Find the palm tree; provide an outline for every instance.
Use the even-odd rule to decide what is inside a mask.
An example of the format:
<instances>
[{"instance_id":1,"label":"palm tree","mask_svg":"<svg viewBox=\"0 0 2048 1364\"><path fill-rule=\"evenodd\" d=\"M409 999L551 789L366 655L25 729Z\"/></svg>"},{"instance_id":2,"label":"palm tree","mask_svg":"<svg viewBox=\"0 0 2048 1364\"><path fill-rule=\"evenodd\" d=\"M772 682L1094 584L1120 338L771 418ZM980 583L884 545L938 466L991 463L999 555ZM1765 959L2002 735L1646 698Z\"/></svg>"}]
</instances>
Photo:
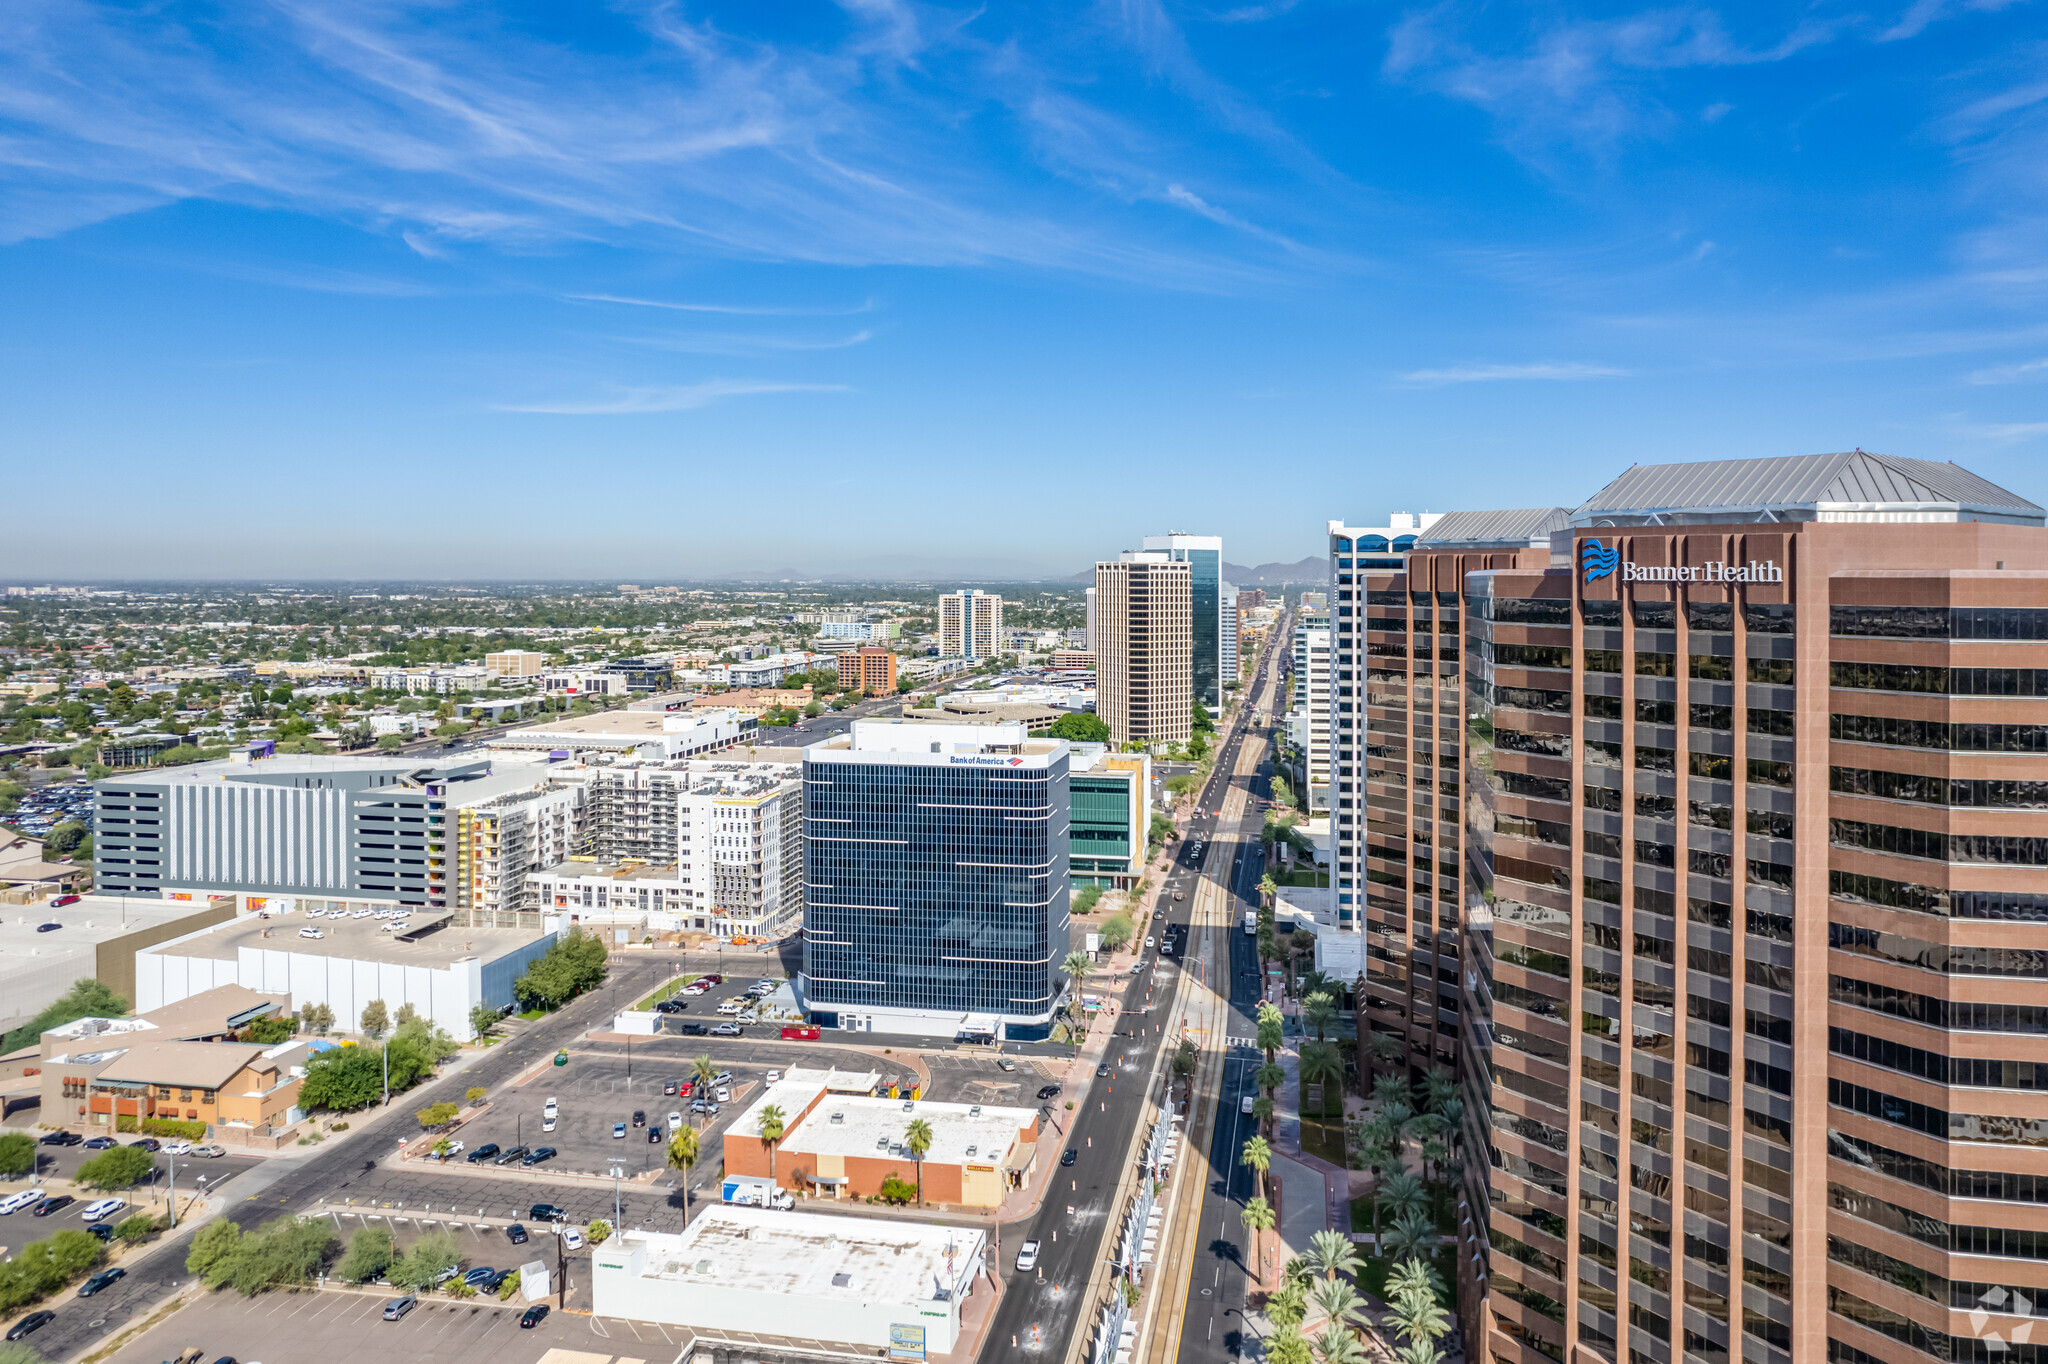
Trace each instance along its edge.
<instances>
[{"instance_id":1,"label":"palm tree","mask_svg":"<svg viewBox=\"0 0 2048 1364\"><path fill-rule=\"evenodd\" d=\"M1413 1112L1410 1102L1412 1091L1406 1077L1390 1073L1379 1076L1372 1087L1372 1099L1383 1108L1397 1103Z\"/></svg>"},{"instance_id":2,"label":"palm tree","mask_svg":"<svg viewBox=\"0 0 2048 1364\"><path fill-rule=\"evenodd\" d=\"M1325 1230L1312 1234L1309 1248L1304 1254L1316 1272L1326 1280L1331 1280L1340 1275L1355 1275L1362 1266L1362 1260L1349 1238L1340 1232Z\"/></svg>"},{"instance_id":3,"label":"palm tree","mask_svg":"<svg viewBox=\"0 0 2048 1364\"><path fill-rule=\"evenodd\" d=\"M922 1207L922 1179L921 1164L923 1156L929 1149L933 1141L933 1132L928 1122L922 1118L915 1118L907 1125L904 1144L916 1167L918 1202Z\"/></svg>"},{"instance_id":4,"label":"palm tree","mask_svg":"<svg viewBox=\"0 0 2048 1364\"><path fill-rule=\"evenodd\" d=\"M1273 1120L1276 1110L1274 1098L1266 1096L1260 1096L1253 1101L1253 1114L1257 1120L1262 1133L1270 1138L1273 1133Z\"/></svg>"},{"instance_id":5,"label":"palm tree","mask_svg":"<svg viewBox=\"0 0 2048 1364\"><path fill-rule=\"evenodd\" d=\"M1348 1327L1362 1316L1363 1300L1349 1281L1339 1279L1319 1281L1309 1294L1312 1304L1331 1324Z\"/></svg>"},{"instance_id":6,"label":"palm tree","mask_svg":"<svg viewBox=\"0 0 2048 1364\"><path fill-rule=\"evenodd\" d=\"M707 1124L709 1119L710 1086L717 1073L717 1067L708 1054L700 1054L693 1063L694 1094L705 1100L705 1113Z\"/></svg>"},{"instance_id":7,"label":"palm tree","mask_svg":"<svg viewBox=\"0 0 2048 1364\"><path fill-rule=\"evenodd\" d=\"M675 1132L667 1148L667 1164L669 1168L685 1171L685 1223L688 1215L688 1172L700 1154L698 1132L694 1127L686 1125Z\"/></svg>"},{"instance_id":8,"label":"palm tree","mask_svg":"<svg viewBox=\"0 0 2048 1364\"><path fill-rule=\"evenodd\" d=\"M1399 1217L1387 1233L1387 1254L1396 1260L1431 1256L1440 1244L1440 1237L1434 1224L1418 1210Z\"/></svg>"},{"instance_id":9,"label":"palm tree","mask_svg":"<svg viewBox=\"0 0 2048 1364\"><path fill-rule=\"evenodd\" d=\"M1376 1190L1376 1202L1387 1210L1389 1216L1398 1220L1420 1211L1429 1199L1425 1182L1406 1170L1402 1169L1381 1179Z\"/></svg>"},{"instance_id":10,"label":"palm tree","mask_svg":"<svg viewBox=\"0 0 2048 1364\"><path fill-rule=\"evenodd\" d=\"M1267 1062L1259 1067L1254 1076L1256 1085L1265 1093L1272 1094L1276 1092L1285 1079L1284 1069L1275 1063Z\"/></svg>"},{"instance_id":11,"label":"palm tree","mask_svg":"<svg viewBox=\"0 0 2048 1364\"><path fill-rule=\"evenodd\" d=\"M1386 1281L1386 1296L1390 1302L1404 1295L1423 1294L1440 1300L1444 1295L1444 1280L1435 1267L1427 1261L1418 1258L1398 1262L1390 1271Z\"/></svg>"},{"instance_id":12,"label":"palm tree","mask_svg":"<svg viewBox=\"0 0 2048 1364\"><path fill-rule=\"evenodd\" d=\"M1262 905L1271 903L1277 891L1277 881L1269 870L1262 877L1258 885Z\"/></svg>"},{"instance_id":13,"label":"palm tree","mask_svg":"<svg viewBox=\"0 0 2048 1364\"><path fill-rule=\"evenodd\" d=\"M1272 1229L1275 1224L1274 1210L1266 1199L1256 1196L1248 1200L1241 1212L1241 1220L1246 1229L1252 1233L1254 1256L1254 1276L1263 1286L1263 1233Z\"/></svg>"},{"instance_id":14,"label":"palm tree","mask_svg":"<svg viewBox=\"0 0 2048 1364\"><path fill-rule=\"evenodd\" d=\"M1297 1285L1286 1284L1269 1295L1265 1305L1264 1315L1277 1329L1297 1331L1306 1317L1306 1296Z\"/></svg>"},{"instance_id":15,"label":"palm tree","mask_svg":"<svg viewBox=\"0 0 2048 1364\"><path fill-rule=\"evenodd\" d=\"M1060 972L1070 978L1072 990L1069 1006L1070 1017L1078 1019L1081 1002L1081 989L1092 970L1092 963L1085 952L1075 951L1066 955L1059 968Z\"/></svg>"},{"instance_id":16,"label":"palm tree","mask_svg":"<svg viewBox=\"0 0 2048 1364\"><path fill-rule=\"evenodd\" d=\"M1402 1064L1409 1049L1402 1039L1392 1034L1375 1032L1371 1035L1369 1046L1373 1063L1378 1066L1390 1067Z\"/></svg>"},{"instance_id":17,"label":"palm tree","mask_svg":"<svg viewBox=\"0 0 2048 1364\"><path fill-rule=\"evenodd\" d=\"M1324 1041L1313 1041L1302 1045L1299 1052L1300 1080L1303 1086L1314 1084L1324 1086L1326 1111L1330 1096L1341 1083L1343 1072L1342 1056L1335 1045Z\"/></svg>"},{"instance_id":18,"label":"palm tree","mask_svg":"<svg viewBox=\"0 0 2048 1364\"><path fill-rule=\"evenodd\" d=\"M1305 1337L1298 1327L1281 1327L1266 1337L1266 1359L1269 1364L1315 1364L1315 1350L1309 1346L1309 1337ZM1268 1317L1273 1314L1268 1304Z\"/></svg>"},{"instance_id":19,"label":"palm tree","mask_svg":"<svg viewBox=\"0 0 2048 1364\"><path fill-rule=\"evenodd\" d=\"M1436 1065L1423 1075L1426 1108L1441 1113L1443 1104L1452 1099L1458 1092L1458 1085L1448 1069L1441 1065Z\"/></svg>"},{"instance_id":20,"label":"palm tree","mask_svg":"<svg viewBox=\"0 0 2048 1364\"><path fill-rule=\"evenodd\" d=\"M1450 1324L1449 1316L1434 1297L1417 1294L1402 1297L1390 1304L1396 1334L1412 1345L1417 1341L1427 1341L1433 1346L1434 1342L1448 1332Z\"/></svg>"},{"instance_id":21,"label":"palm tree","mask_svg":"<svg viewBox=\"0 0 2048 1364\"><path fill-rule=\"evenodd\" d=\"M1308 1340L1302 1336L1297 1327L1279 1327L1265 1340L1265 1357L1269 1364L1314 1364L1314 1354ZM1268 1310L1269 1320L1271 1305L1269 1301Z\"/></svg>"},{"instance_id":22,"label":"palm tree","mask_svg":"<svg viewBox=\"0 0 2048 1364\"><path fill-rule=\"evenodd\" d=\"M1326 1328L1310 1341L1323 1364L1365 1364L1366 1356L1357 1336L1353 1331L1333 1325Z\"/></svg>"},{"instance_id":23,"label":"palm tree","mask_svg":"<svg viewBox=\"0 0 2048 1364\"><path fill-rule=\"evenodd\" d=\"M1239 1163L1252 1168L1255 1172L1255 1193L1262 1196L1265 1188L1264 1179L1270 1165L1271 1149L1268 1142L1263 1137L1255 1136L1245 1142Z\"/></svg>"},{"instance_id":24,"label":"palm tree","mask_svg":"<svg viewBox=\"0 0 2048 1364\"><path fill-rule=\"evenodd\" d=\"M1418 1339L1410 1342L1396 1352L1395 1358L1398 1364L1440 1364L1444 1358L1432 1340Z\"/></svg>"},{"instance_id":25,"label":"palm tree","mask_svg":"<svg viewBox=\"0 0 2048 1364\"><path fill-rule=\"evenodd\" d=\"M1338 1011L1334 1001L1328 993L1317 991L1306 995L1304 1002L1304 1019L1315 1031L1318 1043L1324 1041L1327 1027L1336 1021Z\"/></svg>"},{"instance_id":26,"label":"palm tree","mask_svg":"<svg viewBox=\"0 0 2048 1364\"><path fill-rule=\"evenodd\" d=\"M1372 1121L1361 1125L1357 1130L1357 1154L1360 1164L1378 1178L1388 1165L1398 1165L1400 1145L1398 1131L1376 1116ZM1380 1245L1380 1202L1375 1197L1373 1204L1375 1247Z\"/></svg>"},{"instance_id":27,"label":"palm tree","mask_svg":"<svg viewBox=\"0 0 2048 1364\"><path fill-rule=\"evenodd\" d=\"M758 1114L759 1135L768 1149L771 1167L771 1183L775 1182L775 1168L776 1146L785 1134L785 1115L778 1105L769 1104L763 1107Z\"/></svg>"}]
</instances>

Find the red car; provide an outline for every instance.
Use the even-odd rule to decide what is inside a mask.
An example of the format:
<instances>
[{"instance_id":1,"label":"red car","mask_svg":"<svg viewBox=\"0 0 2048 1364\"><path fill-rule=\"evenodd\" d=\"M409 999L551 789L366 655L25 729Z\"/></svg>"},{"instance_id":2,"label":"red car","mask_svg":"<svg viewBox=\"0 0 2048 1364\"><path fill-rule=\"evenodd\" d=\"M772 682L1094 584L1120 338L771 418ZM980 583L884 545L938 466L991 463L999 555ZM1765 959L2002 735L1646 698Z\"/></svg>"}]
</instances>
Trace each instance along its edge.
<instances>
[{"instance_id":1,"label":"red car","mask_svg":"<svg viewBox=\"0 0 2048 1364\"><path fill-rule=\"evenodd\" d=\"M817 1026L809 1025L786 1025L781 1028L780 1036L784 1040L818 1040L822 1034Z\"/></svg>"},{"instance_id":2,"label":"red car","mask_svg":"<svg viewBox=\"0 0 2048 1364\"><path fill-rule=\"evenodd\" d=\"M54 898L50 903L50 907L62 907L79 903L82 897L77 894L67 894Z\"/></svg>"}]
</instances>

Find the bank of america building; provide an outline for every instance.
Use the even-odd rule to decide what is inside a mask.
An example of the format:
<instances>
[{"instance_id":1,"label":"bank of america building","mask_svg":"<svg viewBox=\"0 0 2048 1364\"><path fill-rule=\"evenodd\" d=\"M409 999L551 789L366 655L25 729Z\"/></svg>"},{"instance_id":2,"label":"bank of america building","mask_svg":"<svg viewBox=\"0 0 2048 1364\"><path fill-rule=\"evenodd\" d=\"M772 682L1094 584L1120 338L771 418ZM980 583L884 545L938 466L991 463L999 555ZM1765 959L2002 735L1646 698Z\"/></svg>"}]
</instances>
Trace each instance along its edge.
<instances>
[{"instance_id":1,"label":"bank of america building","mask_svg":"<svg viewBox=\"0 0 2048 1364\"><path fill-rule=\"evenodd\" d=\"M1022 724L956 725L861 719L847 733L805 749L803 772L806 844L805 942L801 994L810 1016L825 1027L941 1038L1037 1040L1048 1037L1064 983L1058 971L1069 941L1069 751L1065 741L1030 737Z\"/></svg>"}]
</instances>

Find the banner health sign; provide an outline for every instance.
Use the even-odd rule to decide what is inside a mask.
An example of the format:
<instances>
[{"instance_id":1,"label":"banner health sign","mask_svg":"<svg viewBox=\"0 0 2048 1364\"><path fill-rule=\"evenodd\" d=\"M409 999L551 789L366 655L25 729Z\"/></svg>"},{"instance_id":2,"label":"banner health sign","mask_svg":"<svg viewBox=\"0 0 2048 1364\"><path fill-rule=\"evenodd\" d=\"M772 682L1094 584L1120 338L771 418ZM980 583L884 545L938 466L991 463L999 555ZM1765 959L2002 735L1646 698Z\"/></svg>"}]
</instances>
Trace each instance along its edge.
<instances>
[{"instance_id":1,"label":"banner health sign","mask_svg":"<svg viewBox=\"0 0 2048 1364\"><path fill-rule=\"evenodd\" d=\"M1783 571L1773 560L1750 560L1740 565L1714 559L1700 565L1643 565L1621 558L1619 546L1607 547L1596 537L1581 542L1579 558L1585 585L1615 575L1622 582L1733 584L1784 582Z\"/></svg>"}]
</instances>

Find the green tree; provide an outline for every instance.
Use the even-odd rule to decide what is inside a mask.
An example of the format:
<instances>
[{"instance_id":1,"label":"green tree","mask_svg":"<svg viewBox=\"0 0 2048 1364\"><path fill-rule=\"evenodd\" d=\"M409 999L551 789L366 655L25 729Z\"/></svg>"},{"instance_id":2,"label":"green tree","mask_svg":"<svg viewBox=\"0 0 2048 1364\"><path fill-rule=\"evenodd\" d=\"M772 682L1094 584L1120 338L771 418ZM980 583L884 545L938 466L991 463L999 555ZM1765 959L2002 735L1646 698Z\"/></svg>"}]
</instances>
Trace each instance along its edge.
<instances>
[{"instance_id":1,"label":"green tree","mask_svg":"<svg viewBox=\"0 0 2048 1364\"><path fill-rule=\"evenodd\" d=\"M1215 726L1213 718L1205 706L1199 702L1195 702L1191 709L1191 732L1214 734Z\"/></svg>"},{"instance_id":2,"label":"green tree","mask_svg":"<svg viewBox=\"0 0 2048 1364\"><path fill-rule=\"evenodd\" d=\"M1265 1313L1269 1321L1284 1331L1297 1331L1306 1318L1307 1312L1306 1293L1299 1285L1286 1280L1284 1275L1282 1285L1267 1297Z\"/></svg>"},{"instance_id":3,"label":"green tree","mask_svg":"<svg viewBox=\"0 0 2048 1364\"><path fill-rule=\"evenodd\" d=\"M36 1043L44 1032L85 1017L121 1017L129 1012L129 1002L111 991L96 979L88 977L76 980L69 991L46 1007L27 1023L9 1032L0 1041L0 1054Z\"/></svg>"},{"instance_id":4,"label":"green tree","mask_svg":"<svg viewBox=\"0 0 2048 1364\"><path fill-rule=\"evenodd\" d=\"M1092 911L1103 895L1103 888L1096 884L1089 884L1074 892L1070 900L1071 913L1086 915Z\"/></svg>"},{"instance_id":5,"label":"green tree","mask_svg":"<svg viewBox=\"0 0 2048 1364\"><path fill-rule=\"evenodd\" d=\"M400 749L404 741L398 733L389 733L379 736L375 744L379 750L385 752L394 752Z\"/></svg>"},{"instance_id":6,"label":"green tree","mask_svg":"<svg viewBox=\"0 0 2048 1364\"><path fill-rule=\"evenodd\" d=\"M717 1067L708 1054L700 1054L692 1063L692 1074L695 1086L695 1092L701 1096L708 1098L711 1084L717 1073Z\"/></svg>"},{"instance_id":7,"label":"green tree","mask_svg":"<svg viewBox=\"0 0 2048 1364\"><path fill-rule=\"evenodd\" d=\"M1396 1259L1418 1258L1432 1254L1440 1243L1440 1236L1435 1226L1419 1209L1401 1216L1387 1232L1386 1248L1389 1255Z\"/></svg>"},{"instance_id":8,"label":"green tree","mask_svg":"<svg viewBox=\"0 0 2048 1364\"><path fill-rule=\"evenodd\" d=\"M1070 1018L1079 1021L1082 1002L1082 989L1093 970L1093 965L1085 952L1075 951L1067 954L1057 969L1069 978L1071 985L1069 1004Z\"/></svg>"},{"instance_id":9,"label":"green tree","mask_svg":"<svg viewBox=\"0 0 2048 1364\"><path fill-rule=\"evenodd\" d=\"M1357 1335L1352 1330L1332 1324L1312 1338L1311 1343L1321 1364L1366 1364L1367 1357Z\"/></svg>"},{"instance_id":10,"label":"green tree","mask_svg":"<svg viewBox=\"0 0 2048 1364\"><path fill-rule=\"evenodd\" d=\"M930 1125L924 1118L916 1118L906 1127L905 1146L915 1165L919 1205L922 1206L922 1159L933 1142L934 1134Z\"/></svg>"},{"instance_id":11,"label":"green tree","mask_svg":"<svg viewBox=\"0 0 2048 1364\"><path fill-rule=\"evenodd\" d=\"M759 1134L768 1151L771 1169L770 1174L771 1184L776 1178L776 1149L786 1130L784 1113L778 1105L770 1104L761 1108L757 1119Z\"/></svg>"},{"instance_id":12,"label":"green tree","mask_svg":"<svg viewBox=\"0 0 2048 1364\"><path fill-rule=\"evenodd\" d=\"M401 1019L393 1037L393 1044L408 1047L430 1066L437 1065L459 1052L460 1047L448 1033L432 1020L415 1017L411 1019Z\"/></svg>"},{"instance_id":13,"label":"green tree","mask_svg":"<svg viewBox=\"0 0 2048 1364\"><path fill-rule=\"evenodd\" d=\"M1343 1279L1328 1278L1313 1282L1309 1291L1310 1304L1328 1321L1337 1326L1351 1326L1364 1316L1363 1301L1351 1283Z\"/></svg>"},{"instance_id":14,"label":"green tree","mask_svg":"<svg viewBox=\"0 0 2048 1364\"><path fill-rule=\"evenodd\" d=\"M429 1105L417 1111L416 1117L421 1127L427 1129L442 1125L458 1116L460 1109L455 1102L444 1101Z\"/></svg>"},{"instance_id":15,"label":"green tree","mask_svg":"<svg viewBox=\"0 0 2048 1364\"><path fill-rule=\"evenodd\" d=\"M700 1139L698 1131L694 1127L686 1125L673 1134L667 1148L667 1163L669 1168L683 1171L687 1174L700 1155Z\"/></svg>"},{"instance_id":16,"label":"green tree","mask_svg":"<svg viewBox=\"0 0 2048 1364\"><path fill-rule=\"evenodd\" d=\"M1342 1276L1355 1276L1362 1267L1362 1259L1350 1240L1344 1233L1326 1230L1311 1234L1310 1247L1303 1253L1313 1270L1325 1280L1332 1280Z\"/></svg>"},{"instance_id":17,"label":"green tree","mask_svg":"<svg viewBox=\"0 0 2048 1364\"><path fill-rule=\"evenodd\" d=\"M300 1106L310 1110L354 1111L378 1100L383 1092L382 1052L368 1047L337 1047L316 1054L307 1061L300 1094Z\"/></svg>"},{"instance_id":18,"label":"green tree","mask_svg":"<svg viewBox=\"0 0 2048 1364\"><path fill-rule=\"evenodd\" d=\"M1343 1077L1343 1062L1341 1054L1335 1045L1320 1041L1303 1043L1299 1052L1299 1075L1303 1087L1313 1084L1323 1086L1325 1111L1329 1109L1341 1086ZM1341 1109L1341 1098L1336 1103Z\"/></svg>"},{"instance_id":19,"label":"green tree","mask_svg":"<svg viewBox=\"0 0 2048 1364\"><path fill-rule=\"evenodd\" d=\"M514 983L515 996L528 1008L556 1009L568 1000L602 982L606 973L607 951L601 939L573 926L535 960Z\"/></svg>"},{"instance_id":20,"label":"green tree","mask_svg":"<svg viewBox=\"0 0 2048 1364\"><path fill-rule=\"evenodd\" d=\"M281 1017L267 1017L254 1020L244 1030L244 1036L247 1041L264 1045L275 1045L289 1040L297 1032L297 1020L295 1014Z\"/></svg>"},{"instance_id":21,"label":"green tree","mask_svg":"<svg viewBox=\"0 0 2048 1364\"><path fill-rule=\"evenodd\" d=\"M153 1154L138 1146L115 1146L84 1162L78 1169L76 1177L80 1183L97 1189L114 1190L130 1188L148 1175L154 1164Z\"/></svg>"},{"instance_id":22,"label":"green tree","mask_svg":"<svg viewBox=\"0 0 2048 1364\"><path fill-rule=\"evenodd\" d=\"M337 1276L351 1283L366 1283L384 1275L395 1258L394 1237L388 1228L366 1226L355 1232L337 1269Z\"/></svg>"},{"instance_id":23,"label":"green tree","mask_svg":"<svg viewBox=\"0 0 2048 1364\"><path fill-rule=\"evenodd\" d=\"M18 1132L0 1133L0 1178L17 1178L31 1173L37 1168L37 1151L35 1139L27 1134Z\"/></svg>"},{"instance_id":24,"label":"green tree","mask_svg":"<svg viewBox=\"0 0 2048 1364\"><path fill-rule=\"evenodd\" d=\"M401 1005L394 1018L394 1025L401 1029L418 1019L418 1012L410 1002Z\"/></svg>"},{"instance_id":25,"label":"green tree","mask_svg":"<svg viewBox=\"0 0 2048 1364\"><path fill-rule=\"evenodd\" d=\"M1252 1169L1255 1175L1255 1194L1263 1196L1265 1189L1265 1178L1271 1162L1271 1147L1263 1137L1255 1136L1245 1142L1239 1162Z\"/></svg>"},{"instance_id":26,"label":"green tree","mask_svg":"<svg viewBox=\"0 0 2048 1364\"><path fill-rule=\"evenodd\" d=\"M1050 726L1047 733L1054 737L1075 742L1106 743L1110 740L1110 728L1098 715L1087 712L1076 711L1061 717Z\"/></svg>"},{"instance_id":27,"label":"green tree","mask_svg":"<svg viewBox=\"0 0 2048 1364\"><path fill-rule=\"evenodd\" d=\"M1122 915L1116 915L1107 920L1099 931L1099 940L1104 951L1114 952L1120 950L1131 942L1135 934L1135 928L1130 919Z\"/></svg>"},{"instance_id":28,"label":"green tree","mask_svg":"<svg viewBox=\"0 0 2048 1364\"><path fill-rule=\"evenodd\" d=\"M370 1001L363 1009L360 1020L360 1029L363 1034L373 1037L380 1037L389 1027L389 1015L385 1002L381 998Z\"/></svg>"},{"instance_id":29,"label":"green tree","mask_svg":"<svg viewBox=\"0 0 2048 1364\"><path fill-rule=\"evenodd\" d=\"M1318 991L1305 994L1303 1006L1304 1020L1314 1029L1318 1043L1323 1041L1328 1027L1336 1021L1338 1012L1334 999L1329 993Z\"/></svg>"},{"instance_id":30,"label":"green tree","mask_svg":"<svg viewBox=\"0 0 2048 1364\"><path fill-rule=\"evenodd\" d=\"M1272 1229L1275 1223L1274 1211L1271 1204L1263 1197L1254 1196L1247 1201L1241 1212L1241 1222L1253 1235L1254 1273L1256 1279L1263 1285L1263 1234Z\"/></svg>"},{"instance_id":31,"label":"green tree","mask_svg":"<svg viewBox=\"0 0 2048 1364\"><path fill-rule=\"evenodd\" d=\"M241 1227L225 1217L205 1224L195 1235L188 1250L185 1267L210 1287L217 1287L227 1279L222 1267L229 1265L239 1249L244 1234ZM215 1281L216 1273L220 1273L220 1282Z\"/></svg>"},{"instance_id":32,"label":"green tree","mask_svg":"<svg viewBox=\"0 0 2048 1364\"><path fill-rule=\"evenodd\" d=\"M464 1100L473 1106L481 1104L487 1096L487 1090L481 1086L471 1086L465 1090Z\"/></svg>"},{"instance_id":33,"label":"green tree","mask_svg":"<svg viewBox=\"0 0 2048 1364\"><path fill-rule=\"evenodd\" d=\"M474 1036L480 1039L491 1035L502 1016L498 1009L482 1004L472 1006L469 1020Z\"/></svg>"},{"instance_id":34,"label":"green tree","mask_svg":"<svg viewBox=\"0 0 2048 1364\"><path fill-rule=\"evenodd\" d=\"M461 1250L452 1233L437 1230L427 1233L419 1238L389 1266L386 1276L394 1286L417 1291L431 1288L441 1275L458 1264Z\"/></svg>"},{"instance_id":35,"label":"green tree","mask_svg":"<svg viewBox=\"0 0 2048 1364\"><path fill-rule=\"evenodd\" d=\"M124 1219L113 1228L115 1237L130 1247L139 1245L153 1237L160 1229L157 1219L147 1214L139 1213Z\"/></svg>"}]
</instances>

